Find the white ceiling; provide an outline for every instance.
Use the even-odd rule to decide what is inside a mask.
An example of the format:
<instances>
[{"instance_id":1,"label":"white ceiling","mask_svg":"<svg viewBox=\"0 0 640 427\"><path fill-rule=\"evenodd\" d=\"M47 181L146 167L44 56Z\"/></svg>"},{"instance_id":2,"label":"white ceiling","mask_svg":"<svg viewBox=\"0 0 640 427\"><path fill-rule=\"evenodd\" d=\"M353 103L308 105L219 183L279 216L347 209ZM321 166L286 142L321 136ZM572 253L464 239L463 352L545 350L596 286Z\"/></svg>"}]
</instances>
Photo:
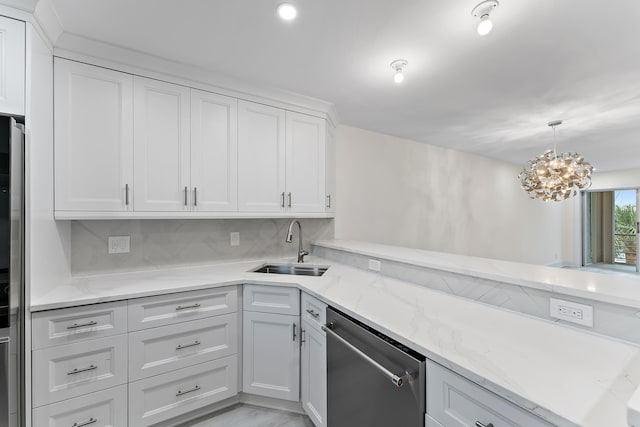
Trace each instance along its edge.
<instances>
[{"instance_id":1,"label":"white ceiling","mask_svg":"<svg viewBox=\"0 0 640 427\"><path fill-rule=\"evenodd\" d=\"M291 23L281 22L274 13L278 0L53 0L64 31L200 67L255 84L296 92L335 103L342 123L432 144L472 152L520 164L552 146L552 132L545 124L552 119L565 119L565 123L559 130L558 151L578 151L599 170L640 167L640 2L632 0L503 0L492 15L494 31L482 38L475 31L476 21L469 13L478 0L293 0L299 10L298 19ZM409 60L404 84L396 87L389 63L398 57Z\"/></svg>"}]
</instances>

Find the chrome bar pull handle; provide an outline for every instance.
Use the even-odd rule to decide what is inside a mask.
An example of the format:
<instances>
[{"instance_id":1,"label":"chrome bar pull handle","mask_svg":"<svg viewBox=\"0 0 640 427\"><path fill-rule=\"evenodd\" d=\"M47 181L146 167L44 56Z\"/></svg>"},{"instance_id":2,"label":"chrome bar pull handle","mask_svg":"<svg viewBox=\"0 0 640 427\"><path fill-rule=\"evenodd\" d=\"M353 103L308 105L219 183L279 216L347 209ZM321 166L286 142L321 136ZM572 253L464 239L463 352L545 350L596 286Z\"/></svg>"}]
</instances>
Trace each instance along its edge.
<instances>
[{"instance_id":1,"label":"chrome bar pull handle","mask_svg":"<svg viewBox=\"0 0 640 427\"><path fill-rule=\"evenodd\" d=\"M197 384L194 388L182 391L183 390L178 390L176 394L176 397L184 395L190 393L200 390L200 386L198 385Z\"/></svg>"},{"instance_id":2,"label":"chrome bar pull handle","mask_svg":"<svg viewBox=\"0 0 640 427\"><path fill-rule=\"evenodd\" d=\"M128 206L129 204L129 184L125 184L125 205Z\"/></svg>"},{"instance_id":3,"label":"chrome bar pull handle","mask_svg":"<svg viewBox=\"0 0 640 427\"><path fill-rule=\"evenodd\" d=\"M194 187L194 206L197 206L197 187Z\"/></svg>"},{"instance_id":4,"label":"chrome bar pull handle","mask_svg":"<svg viewBox=\"0 0 640 427\"><path fill-rule=\"evenodd\" d=\"M319 313L317 313L312 309L308 309L305 311L313 317L317 319L319 317Z\"/></svg>"},{"instance_id":5,"label":"chrome bar pull handle","mask_svg":"<svg viewBox=\"0 0 640 427\"><path fill-rule=\"evenodd\" d=\"M492 423L486 424L481 423L483 422L477 421L476 421L475 424L476 427L493 427L493 425Z\"/></svg>"},{"instance_id":6,"label":"chrome bar pull handle","mask_svg":"<svg viewBox=\"0 0 640 427\"><path fill-rule=\"evenodd\" d=\"M385 376L397 387L402 387L404 383L404 379L408 374L404 372L400 374L396 374L390 371L356 347L336 333L331 329L335 324L331 322L322 326L321 329L336 340L344 345L380 371Z\"/></svg>"},{"instance_id":7,"label":"chrome bar pull handle","mask_svg":"<svg viewBox=\"0 0 640 427\"><path fill-rule=\"evenodd\" d=\"M292 335L293 341L296 341L297 334L296 333L296 325L297 324L293 323L292 331L293 333L293 337Z\"/></svg>"},{"instance_id":8,"label":"chrome bar pull handle","mask_svg":"<svg viewBox=\"0 0 640 427\"><path fill-rule=\"evenodd\" d=\"M96 365L90 365L89 367L85 368L80 368L82 369L75 368L71 371L67 372L67 375L73 375L89 371L95 370L99 367Z\"/></svg>"},{"instance_id":9,"label":"chrome bar pull handle","mask_svg":"<svg viewBox=\"0 0 640 427\"><path fill-rule=\"evenodd\" d=\"M96 418L91 417L91 418L85 421L81 422L73 422L75 423L71 426L74 427L82 427L90 425L95 423L99 420Z\"/></svg>"},{"instance_id":10,"label":"chrome bar pull handle","mask_svg":"<svg viewBox=\"0 0 640 427\"><path fill-rule=\"evenodd\" d=\"M281 207L284 208L285 206L285 192L282 192L281 195Z\"/></svg>"},{"instance_id":11,"label":"chrome bar pull handle","mask_svg":"<svg viewBox=\"0 0 640 427\"><path fill-rule=\"evenodd\" d=\"M196 341L190 344L182 345L179 344L176 348L176 350L180 350L191 347L198 346L202 343L200 342L196 340Z\"/></svg>"},{"instance_id":12,"label":"chrome bar pull handle","mask_svg":"<svg viewBox=\"0 0 640 427\"><path fill-rule=\"evenodd\" d=\"M180 311L190 309L196 309L202 306L198 303L195 304L187 306L180 306L180 305L175 308L176 311Z\"/></svg>"},{"instance_id":13,"label":"chrome bar pull handle","mask_svg":"<svg viewBox=\"0 0 640 427\"><path fill-rule=\"evenodd\" d=\"M186 185L184 188L184 206L187 206L188 204L188 188Z\"/></svg>"},{"instance_id":14,"label":"chrome bar pull handle","mask_svg":"<svg viewBox=\"0 0 640 427\"><path fill-rule=\"evenodd\" d=\"M327 204L326 206L327 208L331 208L331 194L330 194L326 196L327 200Z\"/></svg>"},{"instance_id":15,"label":"chrome bar pull handle","mask_svg":"<svg viewBox=\"0 0 640 427\"><path fill-rule=\"evenodd\" d=\"M292 206L292 194L290 191L288 194L288 207L291 208Z\"/></svg>"},{"instance_id":16,"label":"chrome bar pull handle","mask_svg":"<svg viewBox=\"0 0 640 427\"><path fill-rule=\"evenodd\" d=\"M74 323L73 325L67 326L68 331L69 330L73 330L75 329L88 327L95 326L99 323L95 321L89 321L89 322L81 324Z\"/></svg>"},{"instance_id":17,"label":"chrome bar pull handle","mask_svg":"<svg viewBox=\"0 0 640 427\"><path fill-rule=\"evenodd\" d=\"M301 345L306 342L305 336L306 330L301 328L300 333L301 340L300 341Z\"/></svg>"}]
</instances>

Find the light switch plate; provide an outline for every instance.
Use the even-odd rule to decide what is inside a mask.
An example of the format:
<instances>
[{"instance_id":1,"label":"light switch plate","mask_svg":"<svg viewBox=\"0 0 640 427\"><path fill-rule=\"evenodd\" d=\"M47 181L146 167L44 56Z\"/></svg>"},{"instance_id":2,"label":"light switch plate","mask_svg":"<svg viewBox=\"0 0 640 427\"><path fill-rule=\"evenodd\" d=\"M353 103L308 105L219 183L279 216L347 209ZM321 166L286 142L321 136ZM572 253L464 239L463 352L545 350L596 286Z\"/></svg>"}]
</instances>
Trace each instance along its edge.
<instances>
[{"instance_id":1,"label":"light switch plate","mask_svg":"<svg viewBox=\"0 0 640 427\"><path fill-rule=\"evenodd\" d=\"M239 246L240 244L240 233L238 232L231 232L230 235L230 245L233 246Z\"/></svg>"},{"instance_id":2,"label":"light switch plate","mask_svg":"<svg viewBox=\"0 0 640 427\"><path fill-rule=\"evenodd\" d=\"M550 315L551 317L593 328L593 308L592 306L554 298L550 298Z\"/></svg>"},{"instance_id":3,"label":"light switch plate","mask_svg":"<svg viewBox=\"0 0 640 427\"><path fill-rule=\"evenodd\" d=\"M108 236L108 253L111 254L130 253L130 236Z\"/></svg>"}]
</instances>

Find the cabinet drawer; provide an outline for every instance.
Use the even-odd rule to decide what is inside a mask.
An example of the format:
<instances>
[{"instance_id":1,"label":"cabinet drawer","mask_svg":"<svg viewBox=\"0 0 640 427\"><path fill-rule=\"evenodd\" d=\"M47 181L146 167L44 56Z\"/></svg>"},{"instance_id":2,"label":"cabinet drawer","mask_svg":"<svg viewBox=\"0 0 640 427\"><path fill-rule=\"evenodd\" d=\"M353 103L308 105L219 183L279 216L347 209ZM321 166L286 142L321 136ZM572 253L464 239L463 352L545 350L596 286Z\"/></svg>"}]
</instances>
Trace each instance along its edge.
<instances>
[{"instance_id":1,"label":"cabinet drawer","mask_svg":"<svg viewBox=\"0 0 640 427\"><path fill-rule=\"evenodd\" d=\"M477 421L486 425L491 424L495 427L550 427L551 425L534 415L516 406L502 398L440 365L427 360L427 414L443 425L449 427L475 427Z\"/></svg>"},{"instance_id":2,"label":"cabinet drawer","mask_svg":"<svg viewBox=\"0 0 640 427\"><path fill-rule=\"evenodd\" d=\"M249 311L278 314L299 315L300 302L298 289L290 287L264 286L257 285L244 285L243 306L244 311Z\"/></svg>"},{"instance_id":3,"label":"cabinet drawer","mask_svg":"<svg viewBox=\"0 0 640 427\"><path fill-rule=\"evenodd\" d=\"M302 319L308 321L311 325L320 329L326 322L326 309L327 305L319 300L303 292L301 298L301 303L302 307L301 311Z\"/></svg>"},{"instance_id":4,"label":"cabinet drawer","mask_svg":"<svg viewBox=\"0 0 640 427\"><path fill-rule=\"evenodd\" d=\"M232 286L208 290L194 291L130 300L128 308L129 318L129 331L133 331L172 324L235 312L237 311L237 286Z\"/></svg>"},{"instance_id":5,"label":"cabinet drawer","mask_svg":"<svg viewBox=\"0 0 640 427\"><path fill-rule=\"evenodd\" d=\"M129 334L129 378L133 381L173 370L216 359L237 353L238 329L237 313L220 316L135 332Z\"/></svg>"},{"instance_id":6,"label":"cabinet drawer","mask_svg":"<svg viewBox=\"0 0 640 427\"><path fill-rule=\"evenodd\" d=\"M126 333L127 329L127 305L125 300L117 302L100 304L33 313L32 318L32 348L35 350L103 337Z\"/></svg>"},{"instance_id":7,"label":"cabinet drawer","mask_svg":"<svg viewBox=\"0 0 640 427\"><path fill-rule=\"evenodd\" d=\"M236 395L238 390L237 381L237 355L224 358L141 380L129 384L129 426L141 427L155 424Z\"/></svg>"},{"instance_id":8,"label":"cabinet drawer","mask_svg":"<svg viewBox=\"0 0 640 427\"><path fill-rule=\"evenodd\" d=\"M127 385L123 385L49 405L38 408L33 411L33 425L37 427L119 427L127 425Z\"/></svg>"},{"instance_id":9,"label":"cabinet drawer","mask_svg":"<svg viewBox=\"0 0 640 427\"><path fill-rule=\"evenodd\" d=\"M33 351L33 376L36 380L38 386L33 388L33 406L37 407L62 400L67 399L122 384L127 382L127 335L118 335L113 337L109 337Z\"/></svg>"}]
</instances>

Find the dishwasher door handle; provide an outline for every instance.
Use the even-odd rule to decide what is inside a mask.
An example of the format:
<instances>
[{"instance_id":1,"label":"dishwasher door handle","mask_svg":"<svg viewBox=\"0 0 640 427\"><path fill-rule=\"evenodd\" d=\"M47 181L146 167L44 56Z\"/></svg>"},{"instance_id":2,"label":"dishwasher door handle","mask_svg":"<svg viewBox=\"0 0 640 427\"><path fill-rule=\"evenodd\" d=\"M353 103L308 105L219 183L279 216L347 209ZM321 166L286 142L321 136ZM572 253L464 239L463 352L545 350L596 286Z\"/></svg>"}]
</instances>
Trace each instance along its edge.
<instances>
[{"instance_id":1,"label":"dishwasher door handle","mask_svg":"<svg viewBox=\"0 0 640 427\"><path fill-rule=\"evenodd\" d=\"M333 323L327 323L321 327L323 331L333 337L348 348L357 354L380 371L384 375L397 387L402 387L406 373L400 374L395 374L374 360L366 354L336 333L331 328L333 327Z\"/></svg>"}]
</instances>

